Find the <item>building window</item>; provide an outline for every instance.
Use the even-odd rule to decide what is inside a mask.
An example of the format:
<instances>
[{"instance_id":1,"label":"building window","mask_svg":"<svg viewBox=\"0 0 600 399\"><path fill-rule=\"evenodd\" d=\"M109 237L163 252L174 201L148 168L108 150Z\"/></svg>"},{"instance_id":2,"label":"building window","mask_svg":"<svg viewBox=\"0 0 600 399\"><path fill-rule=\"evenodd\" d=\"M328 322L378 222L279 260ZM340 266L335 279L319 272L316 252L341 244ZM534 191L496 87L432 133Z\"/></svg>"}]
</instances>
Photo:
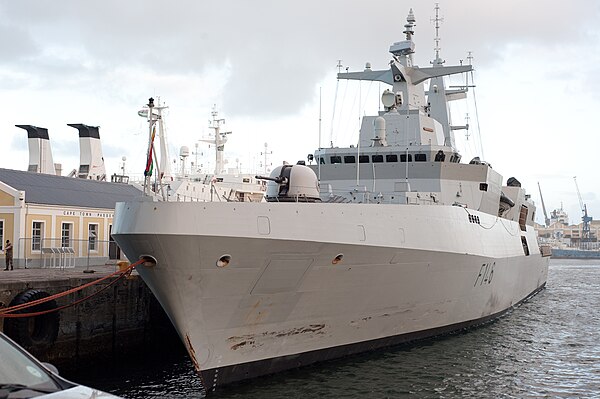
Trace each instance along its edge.
<instances>
[{"instance_id":1,"label":"building window","mask_svg":"<svg viewBox=\"0 0 600 399\"><path fill-rule=\"evenodd\" d=\"M3 248L5 242L4 237L4 220L0 220L0 248Z\"/></svg>"},{"instance_id":2,"label":"building window","mask_svg":"<svg viewBox=\"0 0 600 399\"><path fill-rule=\"evenodd\" d=\"M41 246L43 239L43 228L44 222L34 221L32 225L32 245L31 247L32 251L39 251L41 250Z\"/></svg>"},{"instance_id":3,"label":"building window","mask_svg":"<svg viewBox=\"0 0 600 399\"><path fill-rule=\"evenodd\" d=\"M62 248L66 248L71 247L72 231L72 224L70 223L62 223L61 234L61 246Z\"/></svg>"},{"instance_id":4,"label":"building window","mask_svg":"<svg viewBox=\"0 0 600 399\"><path fill-rule=\"evenodd\" d=\"M398 158L397 154L387 154L386 157L386 162L398 162Z\"/></svg>"},{"instance_id":5,"label":"building window","mask_svg":"<svg viewBox=\"0 0 600 399\"><path fill-rule=\"evenodd\" d=\"M383 155L373 155L372 158L372 162L375 163L382 163L383 161Z\"/></svg>"},{"instance_id":6,"label":"building window","mask_svg":"<svg viewBox=\"0 0 600 399\"><path fill-rule=\"evenodd\" d=\"M89 250L92 251L97 251L98 231L98 225L96 224L89 224L88 226L88 230Z\"/></svg>"},{"instance_id":7,"label":"building window","mask_svg":"<svg viewBox=\"0 0 600 399\"><path fill-rule=\"evenodd\" d=\"M348 155L344 156L344 163L356 163L356 160L354 155Z\"/></svg>"}]
</instances>

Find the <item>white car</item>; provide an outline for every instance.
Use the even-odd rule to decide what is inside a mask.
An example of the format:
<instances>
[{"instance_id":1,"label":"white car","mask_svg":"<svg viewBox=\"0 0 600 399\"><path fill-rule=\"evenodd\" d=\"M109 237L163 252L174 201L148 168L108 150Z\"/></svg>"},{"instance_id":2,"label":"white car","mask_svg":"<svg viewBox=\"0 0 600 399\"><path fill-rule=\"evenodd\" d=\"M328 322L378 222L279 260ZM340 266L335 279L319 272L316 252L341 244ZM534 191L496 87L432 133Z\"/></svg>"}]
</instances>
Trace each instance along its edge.
<instances>
[{"instance_id":1,"label":"white car","mask_svg":"<svg viewBox=\"0 0 600 399\"><path fill-rule=\"evenodd\" d=\"M40 362L0 331L0 399L21 398L56 398L67 399L76 398L80 399L87 398L119 398L119 397L88 387L70 382L59 376L55 367L49 364Z\"/></svg>"}]
</instances>

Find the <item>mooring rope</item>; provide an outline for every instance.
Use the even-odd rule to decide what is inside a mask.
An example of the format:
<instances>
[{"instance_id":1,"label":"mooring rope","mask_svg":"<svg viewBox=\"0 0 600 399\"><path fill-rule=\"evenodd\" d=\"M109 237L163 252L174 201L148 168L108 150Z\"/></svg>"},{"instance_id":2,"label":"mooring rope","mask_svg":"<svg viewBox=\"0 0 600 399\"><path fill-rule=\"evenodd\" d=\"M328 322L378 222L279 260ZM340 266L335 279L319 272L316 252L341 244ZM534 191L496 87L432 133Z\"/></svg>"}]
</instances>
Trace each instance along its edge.
<instances>
[{"instance_id":1,"label":"mooring rope","mask_svg":"<svg viewBox=\"0 0 600 399\"><path fill-rule=\"evenodd\" d=\"M101 278L68 290L43 298L22 304L0 309L0 318L7 318L30 317L37 316L61 310L78 304L98 294L114 284L126 276L128 276L135 267L141 264L146 260L141 259L130 265L124 270L119 270ZM118 275L120 276L96 292L74 302L56 308L38 312L28 313L14 313L14 312L54 300L55 299L63 297L90 287L115 276Z\"/></svg>"}]
</instances>

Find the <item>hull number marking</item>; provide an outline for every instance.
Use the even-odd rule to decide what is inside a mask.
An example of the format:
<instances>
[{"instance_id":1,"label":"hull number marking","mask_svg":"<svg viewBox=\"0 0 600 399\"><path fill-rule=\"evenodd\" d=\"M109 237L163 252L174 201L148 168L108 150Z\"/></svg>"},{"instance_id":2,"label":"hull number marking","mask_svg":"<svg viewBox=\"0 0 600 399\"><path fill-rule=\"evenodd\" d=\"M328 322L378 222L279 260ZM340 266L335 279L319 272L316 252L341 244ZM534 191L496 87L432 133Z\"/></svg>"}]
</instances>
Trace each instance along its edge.
<instances>
[{"instance_id":1,"label":"hull number marking","mask_svg":"<svg viewBox=\"0 0 600 399\"><path fill-rule=\"evenodd\" d=\"M488 284L492 282L494 272L495 262L491 263L483 263L480 269L475 281L474 286Z\"/></svg>"}]
</instances>

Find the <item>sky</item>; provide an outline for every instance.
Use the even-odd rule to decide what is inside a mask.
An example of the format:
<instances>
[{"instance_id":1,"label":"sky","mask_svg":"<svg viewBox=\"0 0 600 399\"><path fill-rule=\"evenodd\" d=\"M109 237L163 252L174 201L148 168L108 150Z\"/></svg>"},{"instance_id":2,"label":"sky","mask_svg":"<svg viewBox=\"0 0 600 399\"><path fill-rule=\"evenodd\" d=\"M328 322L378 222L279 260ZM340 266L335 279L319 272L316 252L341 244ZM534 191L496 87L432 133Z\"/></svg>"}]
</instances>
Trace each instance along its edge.
<instances>
[{"instance_id":1,"label":"sky","mask_svg":"<svg viewBox=\"0 0 600 399\"><path fill-rule=\"evenodd\" d=\"M169 106L166 117L170 154L177 168L180 146L190 147L189 161L210 169L211 149L197 141L210 133L208 124L213 106L226 121L224 129L232 132L226 147L228 162L250 172L261 172L268 167L305 158L319 146L345 146L357 142L359 116L376 112L382 85L335 80L338 60L351 71L361 71L369 61L374 69L385 69L390 59L388 50L391 43L402 40L406 15L412 6L415 16L415 64L426 67L434 57L434 2L307 0L301 2L256 0L201 1L109 0L90 2L75 0L0 0L0 167L26 170L28 162L27 134L15 124L28 124L48 128L54 161L63 165L63 175L79 166L78 132L66 123L82 123L99 127L108 175L120 171L125 157L125 174L142 174L147 143L147 124L137 113L151 96ZM475 70L470 102L452 107L454 124L463 124L468 113L470 126L468 137L463 130L455 134L464 161L479 155L505 178L516 176L538 205L537 222L544 222L537 186L539 181L548 212L562 206L569 214L571 222L579 223L581 214L574 175L589 213L600 220L600 186L594 153L600 152L600 137L594 117L600 108L600 5L597 0L573 0L567 4L540 0L489 2L478 0L440 0L441 26L441 55L449 66L465 62L470 51ZM449 84L465 83L459 76Z\"/></svg>"}]
</instances>

